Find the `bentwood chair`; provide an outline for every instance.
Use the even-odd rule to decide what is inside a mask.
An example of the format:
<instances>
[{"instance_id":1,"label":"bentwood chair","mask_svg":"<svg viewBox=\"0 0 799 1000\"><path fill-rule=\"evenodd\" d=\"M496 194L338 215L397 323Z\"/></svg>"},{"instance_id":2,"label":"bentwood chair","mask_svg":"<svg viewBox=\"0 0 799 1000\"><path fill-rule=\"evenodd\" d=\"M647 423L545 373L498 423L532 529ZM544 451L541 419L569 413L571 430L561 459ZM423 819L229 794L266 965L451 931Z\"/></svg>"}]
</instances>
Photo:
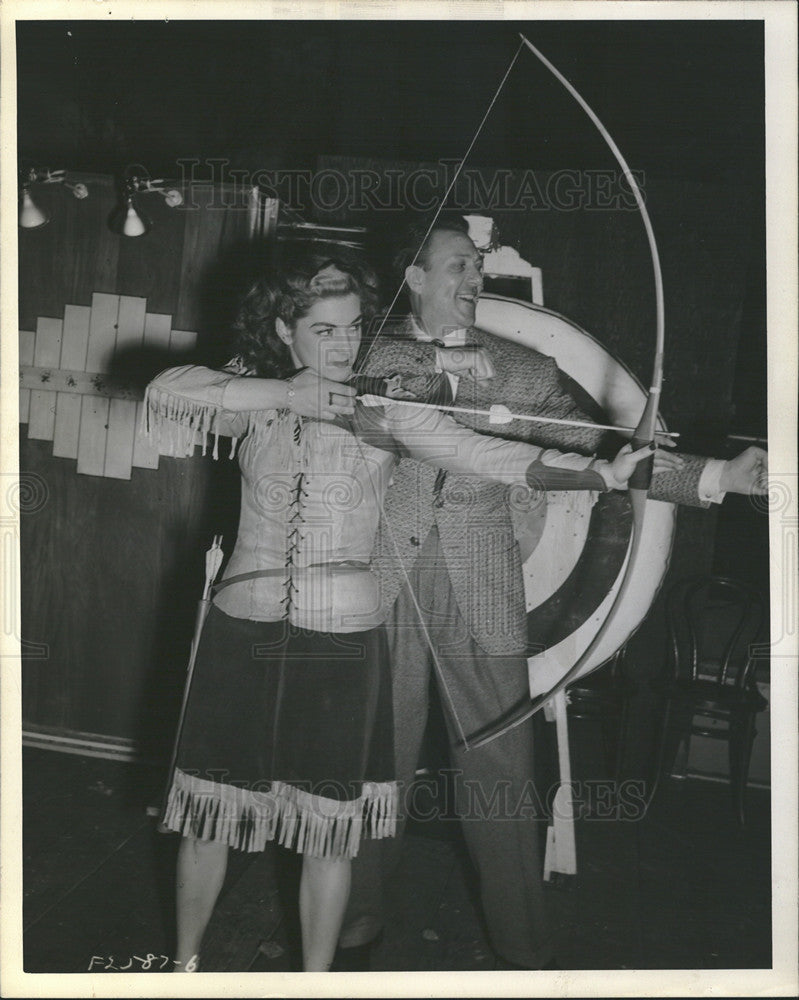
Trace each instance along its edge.
<instances>
[{"instance_id":1,"label":"bentwood chair","mask_svg":"<svg viewBox=\"0 0 799 1000\"><path fill-rule=\"evenodd\" d=\"M596 670L576 680L567 690L569 719L590 721L600 727L605 758L608 768L617 787L620 780L627 729L630 700L636 691L636 687L625 671L625 647L621 648L611 659Z\"/></svg>"},{"instance_id":2,"label":"bentwood chair","mask_svg":"<svg viewBox=\"0 0 799 1000\"><path fill-rule=\"evenodd\" d=\"M760 594L744 584L726 577L705 577L679 582L669 593L665 604L670 645L666 674L660 686L664 699L651 800L664 773L669 773L679 750L683 761L687 761L689 739L694 736L728 740L729 774L735 813L739 823L744 825L744 799L754 738L756 715L768 705L756 686L753 650L765 617L765 604Z\"/></svg>"}]
</instances>

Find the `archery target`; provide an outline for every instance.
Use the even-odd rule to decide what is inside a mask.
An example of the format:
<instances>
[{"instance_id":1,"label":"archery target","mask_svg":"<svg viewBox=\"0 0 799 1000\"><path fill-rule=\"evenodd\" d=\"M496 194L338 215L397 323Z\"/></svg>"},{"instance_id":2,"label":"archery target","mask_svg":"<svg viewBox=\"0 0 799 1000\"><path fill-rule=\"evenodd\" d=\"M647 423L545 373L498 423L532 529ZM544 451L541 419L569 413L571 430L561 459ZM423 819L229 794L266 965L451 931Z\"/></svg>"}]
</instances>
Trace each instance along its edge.
<instances>
[{"instance_id":1,"label":"archery target","mask_svg":"<svg viewBox=\"0 0 799 1000\"><path fill-rule=\"evenodd\" d=\"M608 492L592 503L588 493L546 494L546 501L528 512L514 511L514 522L522 554L531 656L528 661L532 697L547 691L573 666L600 630L621 585L626 567L632 526L631 504L625 493ZM494 335L510 339L554 358L558 365L593 401L594 416L605 414L600 422L635 427L643 410L647 394L632 373L589 334L564 317L541 306L488 294L478 300L476 326ZM667 571L677 512L673 504L647 500L639 558L632 570L631 584L611 626L579 672L581 677L605 663L627 640L646 616Z\"/></svg>"}]
</instances>

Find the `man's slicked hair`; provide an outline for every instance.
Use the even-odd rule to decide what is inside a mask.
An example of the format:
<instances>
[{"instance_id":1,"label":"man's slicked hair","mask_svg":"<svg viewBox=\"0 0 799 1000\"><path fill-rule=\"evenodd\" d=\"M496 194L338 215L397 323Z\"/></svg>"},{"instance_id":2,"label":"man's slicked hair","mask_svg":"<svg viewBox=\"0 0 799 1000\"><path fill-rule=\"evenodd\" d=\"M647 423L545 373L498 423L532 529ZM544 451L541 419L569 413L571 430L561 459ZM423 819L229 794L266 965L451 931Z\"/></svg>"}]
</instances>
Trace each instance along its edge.
<instances>
[{"instance_id":1,"label":"man's slicked hair","mask_svg":"<svg viewBox=\"0 0 799 1000\"><path fill-rule=\"evenodd\" d=\"M402 245L395 255L393 261L393 271L398 285L404 280L405 270L415 261L416 266L427 269L432 241L435 234L440 232L449 233L457 233L468 236L468 224L461 214L453 213L443 213L437 218L434 227L427 233L429 222L415 222L406 227L403 237Z\"/></svg>"}]
</instances>

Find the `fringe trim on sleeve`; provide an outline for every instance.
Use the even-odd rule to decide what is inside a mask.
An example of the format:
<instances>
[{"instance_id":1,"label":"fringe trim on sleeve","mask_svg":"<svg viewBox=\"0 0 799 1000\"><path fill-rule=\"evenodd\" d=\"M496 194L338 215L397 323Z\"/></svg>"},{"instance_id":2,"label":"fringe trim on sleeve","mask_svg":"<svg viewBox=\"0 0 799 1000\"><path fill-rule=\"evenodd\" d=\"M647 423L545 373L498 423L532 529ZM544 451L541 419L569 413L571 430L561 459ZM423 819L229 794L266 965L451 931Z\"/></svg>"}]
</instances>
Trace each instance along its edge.
<instances>
[{"instance_id":1,"label":"fringe trim on sleeve","mask_svg":"<svg viewBox=\"0 0 799 1000\"><path fill-rule=\"evenodd\" d=\"M201 445L204 456L207 452L209 434L214 434L213 458L218 459L219 432L216 424L217 408L212 405L191 400L171 393L149 384L145 392L142 416L142 431L150 442L164 455L179 457L191 457L197 444ZM231 447L230 458L234 457L238 438L233 437Z\"/></svg>"},{"instance_id":2,"label":"fringe trim on sleeve","mask_svg":"<svg viewBox=\"0 0 799 1000\"><path fill-rule=\"evenodd\" d=\"M274 841L299 853L324 858L352 858L357 855L362 835L377 839L396 835L398 791L396 782L364 782L361 796L353 800L341 801L317 795L280 781L272 782L268 791L261 792L200 778L176 769L164 818L164 826L185 836L225 843L231 847L250 852L264 851L267 842Z\"/></svg>"}]
</instances>

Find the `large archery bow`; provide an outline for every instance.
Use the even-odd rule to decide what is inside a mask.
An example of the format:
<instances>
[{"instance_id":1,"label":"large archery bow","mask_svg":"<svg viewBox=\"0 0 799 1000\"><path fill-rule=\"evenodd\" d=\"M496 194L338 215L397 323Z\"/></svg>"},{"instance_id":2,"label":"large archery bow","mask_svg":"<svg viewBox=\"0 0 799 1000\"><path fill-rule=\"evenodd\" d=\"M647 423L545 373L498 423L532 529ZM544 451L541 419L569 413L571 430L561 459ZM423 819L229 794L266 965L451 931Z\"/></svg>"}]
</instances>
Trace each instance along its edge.
<instances>
[{"instance_id":1,"label":"large archery bow","mask_svg":"<svg viewBox=\"0 0 799 1000\"><path fill-rule=\"evenodd\" d=\"M633 515L632 532L626 569L620 586L604 622L577 661L552 688L464 739L463 744L467 749L474 749L500 737L527 720L576 678L610 627L630 588L633 568L640 550L648 489L652 471L652 459L640 463L628 483ZM609 146L633 193L640 211L648 240L654 276L656 300L656 343L654 363L647 400L640 420L632 438L634 449L654 442L662 382L665 327L663 285L658 250L650 218L639 186L622 153L594 111L568 80L524 35L520 35L522 42L565 87L587 114Z\"/></svg>"}]
</instances>

